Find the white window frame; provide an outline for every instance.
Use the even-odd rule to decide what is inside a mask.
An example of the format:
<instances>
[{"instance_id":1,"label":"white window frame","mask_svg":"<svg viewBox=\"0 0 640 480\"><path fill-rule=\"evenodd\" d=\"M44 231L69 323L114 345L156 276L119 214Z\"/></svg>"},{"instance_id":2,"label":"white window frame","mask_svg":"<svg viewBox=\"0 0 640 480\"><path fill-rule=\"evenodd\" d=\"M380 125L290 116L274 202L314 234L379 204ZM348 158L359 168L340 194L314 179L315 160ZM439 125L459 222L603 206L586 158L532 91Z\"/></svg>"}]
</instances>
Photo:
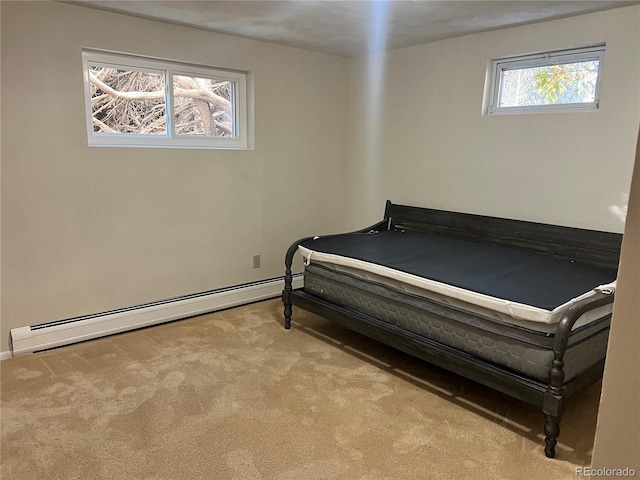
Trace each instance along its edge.
<instances>
[{"instance_id":1,"label":"white window frame","mask_svg":"<svg viewBox=\"0 0 640 480\"><path fill-rule=\"evenodd\" d=\"M485 105L483 109L483 115L535 113L545 112L590 111L597 110L600 105L600 91L604 63L605 43L588 47L567 49L523 55L505 57L491 60L488 67L487 77L488 81L485 93ZM501 94L501 86L502 72L510 70L579 62L598 60L599 64L594 98L593 102L523 106L505 107L497 107Z\"/></svg>"},{"instance_id":2,"label":"white window frame","mask_svg":"<svg viewBox=\"0 0 640 480\"><path fill-rule=\"evenodd\" d=\"M83 50L82 54L88 146L121 147L184 148L209 149L251 149L248 97L248 72L229 70L124 54L105 52L93 50ZM166 135L94 132L89 74L90 66L106 66L114 68L142 71L163 74L165 78L165 99ZM234 137L225 137L178 135L174 132L173 103L173 75L183 75L234 82Z\"/></svg>"}]
</instances>

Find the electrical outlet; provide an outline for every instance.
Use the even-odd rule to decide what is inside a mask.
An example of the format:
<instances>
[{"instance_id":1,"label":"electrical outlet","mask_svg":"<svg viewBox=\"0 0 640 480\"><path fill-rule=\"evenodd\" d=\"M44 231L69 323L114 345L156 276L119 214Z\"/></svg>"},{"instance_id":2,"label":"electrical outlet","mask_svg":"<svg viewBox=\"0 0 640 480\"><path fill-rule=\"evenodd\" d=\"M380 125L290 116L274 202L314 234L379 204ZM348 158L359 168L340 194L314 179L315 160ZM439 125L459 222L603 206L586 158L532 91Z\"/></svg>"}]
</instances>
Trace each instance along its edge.
<instances>
[{"instance_id":1,"label":"electrical outlet","mask_svg":"<svg viewBox=\"0 0 640 480\"><path fill-rule=\"evenodd\" d=\"M253 258L253 268L256 269L260 268L261 264L260 255L254 255Z\"/></svg>"}]
</instances>

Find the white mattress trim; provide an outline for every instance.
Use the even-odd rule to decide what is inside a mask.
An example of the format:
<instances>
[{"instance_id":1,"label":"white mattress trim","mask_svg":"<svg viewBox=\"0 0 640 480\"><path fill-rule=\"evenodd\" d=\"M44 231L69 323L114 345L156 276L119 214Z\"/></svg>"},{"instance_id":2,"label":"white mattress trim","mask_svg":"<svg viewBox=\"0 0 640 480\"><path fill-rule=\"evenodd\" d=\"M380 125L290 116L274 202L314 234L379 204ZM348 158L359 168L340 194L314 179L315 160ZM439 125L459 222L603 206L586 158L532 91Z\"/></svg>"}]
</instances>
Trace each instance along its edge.
<instances>
[{"instance_id":1,"label":"white mattress trim","mask_svg":"<svg viewBox=\"0 0 640 480\"><path fill-rule=\"evenodd\" d=\"M420 288L488 309L509 315L515 319L547 324L554 324L559 322L565 310L576 302L590 295L594 291L599 291L605 293L614 293L616 282L599 286L579 296L574 298L552 310L548 310L479 293L414 275L380 265L348 257L315 251L299 245L298 250L305 259L305 265L309 264L312 260L317 262L333 264L363 270L384 277L393 279Z\"/></svg>"}]
</instances>

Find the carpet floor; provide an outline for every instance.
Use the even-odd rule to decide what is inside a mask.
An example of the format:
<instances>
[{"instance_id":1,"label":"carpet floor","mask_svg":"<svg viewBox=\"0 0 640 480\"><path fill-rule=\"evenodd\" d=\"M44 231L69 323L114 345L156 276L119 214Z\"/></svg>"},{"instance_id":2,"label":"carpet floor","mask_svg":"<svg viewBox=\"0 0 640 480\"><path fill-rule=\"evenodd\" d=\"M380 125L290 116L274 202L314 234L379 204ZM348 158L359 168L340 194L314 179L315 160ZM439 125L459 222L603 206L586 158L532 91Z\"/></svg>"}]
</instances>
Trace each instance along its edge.
<instances>
[{"instance_id":1,"label":"carpet floor","mask_svg":"<svg viewBox=\"0 0 640 480\"><path fill-rule=\"evenodd\" d=\"M1 365L1 480L80 479L359 480L416 479L574 479L576 468L590 465L601 384L593 386L571 400L561 426L556 460L547 459L543 454L542 413L534 408L349 331L295 307L293 328L288 332L282 328L282 303L272 300L3 361Z\"/></svg>"}]
</instances>

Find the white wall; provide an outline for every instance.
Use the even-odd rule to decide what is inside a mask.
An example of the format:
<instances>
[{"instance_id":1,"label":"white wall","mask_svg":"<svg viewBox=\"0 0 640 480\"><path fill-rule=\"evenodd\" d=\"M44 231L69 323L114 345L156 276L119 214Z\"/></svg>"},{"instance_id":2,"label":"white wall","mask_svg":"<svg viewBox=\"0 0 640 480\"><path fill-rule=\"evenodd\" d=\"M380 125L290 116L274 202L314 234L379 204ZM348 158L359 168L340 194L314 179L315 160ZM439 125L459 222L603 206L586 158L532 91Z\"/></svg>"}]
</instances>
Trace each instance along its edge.
<instances>
[{"instance_id":1,"label":"white wall","mask_svg":"<svg viewBox=\"0 0 640 480\"><path fill-rule=\"evenodd\" d=\"M341 113L346 101L346 59L316 53L53 2L2 2L1 48L2 62L2 333L0 350L7 351L10 329L283 275L284 252L296 238L321 231L340 231L343 187L346 119ZM255 80L255 151L108 148L87 148L80 48L85 47L119 51L188 62L251 71ZM262 255L262 269L252 269L252 255Z\"/></svg>"},{"instance_id":2,"label":"white wall","mask_svg":"<svg viewBox=\"0 0 640 480\"><path fill-rule=\"evenodd\" d=\"M364 57L352 62L350 77L350 112L348 150L347 224L351 227L368 224L380 217L385 199L400 203L619 232L623 231L623 223L608 211L611 205L620 205L629 189L640 109L640 7L636 6L554 21L472 35L388 52L383 58ZM585 46L606 41L600 110L588 112L490 116L481 115L487 61L492 58L555 49ZM383 88L371 87L371 73L377 63L384 63ZM371 103L382 98L379 112Z\"/></svg>"},{"instance_id":3,"label":"white wall","mask_svg":"<svg viewBox=\"0 0 640 480\"><path fill-rule=\"evenodd\" d=\"M640 353L638 346L640 339L640 324L637 319L640 307L640 136L639 137L629 203L629 208L623 241L620 266L606 362L593 453L592 468L597 469L633 469L636 473L640 472L640 390ZM615 478L615 475L605 475L597 478Z\"/></svg>"}]
</instances>

